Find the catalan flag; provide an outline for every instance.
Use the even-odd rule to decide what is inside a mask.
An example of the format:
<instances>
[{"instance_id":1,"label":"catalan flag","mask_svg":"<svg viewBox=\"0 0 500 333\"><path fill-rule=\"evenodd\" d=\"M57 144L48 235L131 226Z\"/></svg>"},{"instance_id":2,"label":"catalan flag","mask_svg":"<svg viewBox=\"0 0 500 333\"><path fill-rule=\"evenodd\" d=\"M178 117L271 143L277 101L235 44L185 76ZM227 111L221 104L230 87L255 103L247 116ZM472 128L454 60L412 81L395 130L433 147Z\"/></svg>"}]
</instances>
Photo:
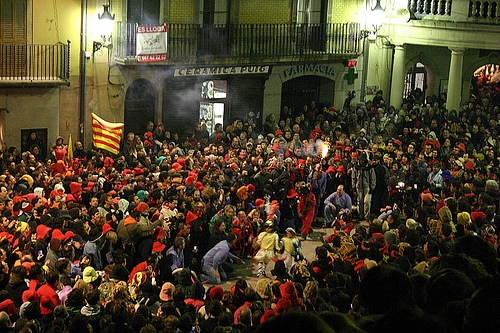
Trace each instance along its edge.
<instances>
[{"instance_id":1,"label":"catalan flag","mask_svg":"<svg viewBox=\"0 0 500 333\"><path fill-rule=\"evenodd\" d=\"M124 124L122 123L111 123L104 120L96 115L97 114L92 113L92 121L93 139L93 143L96 148L100 148L108 151L114 154L118 154L120 149L120 143L122 136Z\"/></svg>"}]
</instances>

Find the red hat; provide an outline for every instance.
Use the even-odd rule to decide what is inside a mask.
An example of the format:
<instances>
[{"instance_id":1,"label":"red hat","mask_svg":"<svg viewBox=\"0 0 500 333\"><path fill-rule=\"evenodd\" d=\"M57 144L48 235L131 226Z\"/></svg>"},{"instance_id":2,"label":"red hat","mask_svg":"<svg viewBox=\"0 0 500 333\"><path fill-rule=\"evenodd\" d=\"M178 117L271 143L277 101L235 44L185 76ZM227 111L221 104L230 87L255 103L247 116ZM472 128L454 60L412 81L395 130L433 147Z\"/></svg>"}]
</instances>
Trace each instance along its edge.
<instances>
[{"instance_id":1,"label":"red hat","mask_svg":"<svg viewBox=\"0 0 500 333\"><path fill-rule=\"evenodd\" d=\"M185 181L185 183L187 186L191 186L193 185L195 181L195 177L193 176L188 176Z\"/></svg>"},{"instance_id":2,"label":"red hat","mask_svg":"<svg viewBox=\"0 0 500 333\"><path fill-rule=\"evenodd\" d=\"M166 234L165 230L161 227L156 227L153 232L152 237L153 235L153 239L157 239L160 240L164 238Z\"/></svg>"},{"instance_id":3,"label":"red hat","mask_svg":"<svg viewBox=\"0 0 500 333\"><path fill-rule=\"evenodd\" d=\"M137 167L133 169L134 175L142 175L144 174L144 170L141 168Z\"/></svg>"},{"instance_id":4,"label":"red hat","mask_svg":"<svg viewBox=\"0 0 500 333\"><path fill-rule=\"evenodd\" d=\"M258 198L255 200L255 204L256 208L260 208L261 207L265 204L265 200L261 199L262 198Z\"/></svg>"},{"instance_id":5,"label":"red hat","mask_svg":"<svg viewBox=\"0 0 500 333\"><path fill-rule=\"evenodd\" d=\"M483 217L486 218L486 214L483 212L471 212L471 218L474 223L475 223L477 218L479 217Z\"/></svg>"},{"instance_id":6,"label":"red hat","mask_svg":"<svg viewBox=\"0 0 500 333\"><path fill-rule=\"evenodd\" d=\"M175 162L173 163L172 163L171 167L176 171L178 171L184 168L182 166L180 163L176 162Z\"/></svg>"},{"instance_id":7,"label":"red hat","mask_svg":"<svg viewBox=\"0 0 500 333\"><path fill-rule=\"evenodd\" d=\"M289 281L285 283L280 285L279 288L282 298L289 299L287 300L292 300L297 299L298 296L297 291L293 282Z\"/></svg>"},{"instance_id":8,"label":"red hat","mask_svg":"<svg viewBox=\"0 0 500 333\"><path fill-rule=\"evenodd\" d=\"M335 155L333 159L334 163L336 161L342 161L342 157L337 155L336 156Z\"/></svg>"},{"instance_id":9,"label":"red hat","mask_svg":"<svg viewBox=\"0 0 500 333\"><path fill-rule=\"evenodd\" d=\"M210 298L212 300L222 300L222 299L224 295L224 290L219 286L215 286L211 288L209 292Z\"/></svg>"},{"instance_id":10,"label":"red hat","mask_svg":"<svg viewBox=\"0 0 500 333\"><path fill-rule=\"evenodd\" d=\"M346 146L344 149L344 151L348 151L347 152L351 151L351 147L350 146Z\"/></svg>"},{"instance_id":11,"label":"red hat","mask_svg":"<svg viewBox=\"0 0 500 333\"><path fill-rule=\"evenodd\" d=\"M52 233L52 239L60 239L58 240L63 241L65 238L65 236L60 229L54 229Z\"/></svg>"},{"instance_id":12,"label":"red hat","mask_svg":"<svg viewBox=\"0 0 500 333\"><path fill-rule=\"evenodd\" d=\"M433 200L433 196L431 192L428 190L424 190L420 195L422 201Z\"/></svg>"},{"instance_id":13,"label":"red hat","mask_svg":"<svg viewBox=\"0 0 500 333\"><path fill-rule=\"evenodd\" d=\"M470 161L467 161L464 165L465 168L469 170L474 170L474 166L475 168L474 162Z\"/></svg>"},{"instance_id":14,"label":"red hat","mask_svg":"<svg viewBox=\"0 0 500 333\"><path fill-rule=\"evenodd\" d=\"M76 236L76 234L72 231L71 230L67 231L64 235L64 237L63 241L66 242L70 239Z\"/></svg>"},{"instance_id":15,"label":"red hat","mask_svg":"<svg viewBox=\"0 0 500 333\"><path fill-rule=\"evenodd\" d=\"M275 133L276 136L281 135L285 134L284 133L281 129L277 129Z\"/></svg>"},{"instance_id":16,"label":"red hat","mask_svg":"<svg viewBox=\"0 0 500 333\"><path fill-rule=\"evenodd\" d=\"M70 193L66 195L65 201L66 203L71 202L77 201L76 200L73 194Z\"/></svg>"},{"instance_id":17,"label":"red hat","mask_svg":"<svg viewBox=\"0 0 500 333\"><path fill-rule=\"evenodd\" d=\"M160 253L164 251L166 247L166 245L158 241L156 241L153 243L152 252L155 253Z\"/></svg>"},{"instance_id":18,"label":"red hat","mask_svg":"<svg viewBox=\"0 0 500 333\"><path fill-rule=\"evenodd\" d=\"M330 106L328 110L331 111L336 112L337 111L335 107L331 106L331 108Z\"/></svg>"},{"instance_id":19,"label":"red hat","mask_svg":"<svg viewBox=\"0 0 500 333\"><path fill-rule=\"evenodd\" d=\"M255 186L252 184L248 184L247 186L248 192L255 192Z\"/></svg>"},{"instance_id":20,"label":"red hat","mask_svg":"<svg viewBox=\"0 0 500 333\"><path fill-rule=\"evenodd\" d=\"M400 146L402 145L402 143L399 139L395 139L393 142L393 144Z\"/></svg>"},{"instance_id":21,"label":"red hat","mask_svg":"<svg viewBox=\"0 0 500 333\"><path fill-rule=\"evenodd\" d=\"M334 166L329 166L325 172L328 174L328 173L332 173L337 171L336 170Z\"/></svg>"},{"instance_id":22,"label":"red hat","mask_svg":"<svg viewBox=\"0 0 500 333\"><path fill-rule=\"evenodd\" d=\"M239 166L237 164L233 162L234 163L232 163L228 166L232 169L237 169Z\"/></svg>"},{"instance_id":23,"label":"red hat","mask_svg":"<svg viewBox=\"0 0 500 333\"><path fill-rule=\"evenodd\" d=\"M22 205L22 211L26 213L32 212L30 211L33 209L33 205L31 203L25 202ZM68 201L67 198L66 201Z\"/></svg>"},{"instance_id":24,"label":"red hat","mask_svg":"<svg viewBox=\"0 0 500 333\"><path fill-rule=\"evenodd\" d=\"M297 164L301 165L299 164L304 164L307 162L303 159L299 159L297 160Z\"/></svg>"},{"instance_id":25,"label":"red hat","mask_svg":"<svg viewBox=\"0 0 500 333\"><path fill-rule=\"evenodd\" d=\"M177 160L177 164L178 163L184 168L186 165L186 159L184 158L178 158Z\"/></svg>"},{"instance_id":26,"label":"red hat","mask_svg":"<svg viewBox=\"0 0 500 333\"><path fill-rule=\"evenodd\" d=\"M147 138L154 136L153 135L153 133L149 131L147 132L143 135Z\"/></svg>"},{"instance_id":27,"label":"red hat","mask_svg":"<svg viewBox=\"0 0 500 333\"><path fill-rule=\"evenodd\" d=\"M102 234L106 234L108 232L112 230L114 230L110 224L109 223L105 223L104 225L103 223L102 230Z\"/></svg>"},{"instance_id":28,"label":"red hat","mask_svg":"<svg viewBox=\"0 0 500 333\"><path fill-rule=\"evenodd\" d=\"M140 212L142 212L149 208L149 205L148 204L144 202L140 202L135 209L136 210Z\"/></svg>"},{"instance_id":29,"label":"red hat","mask_svg":"<svg viewBox=\"0 0 500 333\"><path fill-rule=\"evenodd\" d=\"M190 211L188 211L186 215L186 225L190 227L193 221L197 220L198 218L198 216L192 212Z\"/></svg>"},{"instance_id":30,"label":"red hat","mask_svg":"<svg viewBox=\"0 0 500 333\"><path fill-rule=\"evenodd\" d=\"M356 152L352 152L351 154L351 158L352 157L358 158L359 156L360 155Z\"/></svg>"},{"instance_id":31,"label":"red hat","mask_svg":"<svg viewBox=\"0 0 500 333\"><path fill-rule=\"evenodd\" d=\"M460 143L458 145L457 143L457 147L463 152L466 152L466 147L464 143Z\"/></svg>"},{"instance_id":32,"label":"red hat","mask_svg":"<svg viewBox=\"0 0 500 333\"><path fill-rule=\"evenodd\" d=\"M290 199L298 196L299 195L296 190L292 189L290 189L287 194L287 198Z\"/></svg>"},{"instance_id":33,"label":"red hat","mask_svg":"<svg viewBox=\"0 0 500 333\"><path fill-rule=\"evenodd\" d=\"M321 133L321 129L320 128L316 128L312 131L316 133Z\"/></svg>"},{"instance_id":34,"label":"red hat","mask_svg":"<svg viewBox=\"0 0 500 333\"><path fill-rule=\"evenodd\" d=\"M44 239L48 233L53 229L43 224L39 224L36 228L37 239L40 240Z\"/></svg>"},{"instance_id":35,"label":"red hat","mask_svg":"<svg viewBox=\"0 0 500 333\"><path fill-rule=\"evenodd\" d=\"M133 174L133 171L130 169L124 169L122 172L122 176L128 175L129 174Z\"/></svg>"},{"instance_id":36,"label":"red hat","mask_svg":"<svg viewBox=\"0 0 500 333\"><path fill-rule=\"evenodd\" d=\"M12 243L12 242L14 238L14 236L13 235L9 233L4 231L5 232L0 232L0 241L2 240L6 240L10 243Z\"/></svg>"},{"instance_id":37,"label":"red hat","mask_svg":"<svg viewBox=\"0 0 500 333\"><path fill-rule=\"evenodd\" d=\"M205 188L205 187L202 182L196 182L195 185L195 189L201 191Z\"/></svg>"}]
</instances>

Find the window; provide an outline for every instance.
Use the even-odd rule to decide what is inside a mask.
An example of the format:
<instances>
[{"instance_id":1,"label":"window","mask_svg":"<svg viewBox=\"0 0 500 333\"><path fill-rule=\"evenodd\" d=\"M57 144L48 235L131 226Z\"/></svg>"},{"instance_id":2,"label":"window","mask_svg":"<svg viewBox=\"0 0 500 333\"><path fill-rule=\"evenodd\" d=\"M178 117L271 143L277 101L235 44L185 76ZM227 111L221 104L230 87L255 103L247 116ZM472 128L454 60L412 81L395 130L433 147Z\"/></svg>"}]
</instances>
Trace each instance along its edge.
<instances>
[{"instance_id":1,"label":"window","mask_svg":"<svg viewBox=\"0 0 500 333\"><path fill-rule=\"evenodd\" d=\"M1 0L0 5L0 76L13 76L13 73L21 74L25 71L22 70L26 63L26 54L27 34L27 0Z\"/></svg>"},{"instance_id":2,"label":"window","mask_svg":"<svg viewBox=\"0 0 500 333\"><path fill-rule=\"evenodd\" d=\"M230 5L229 0L200 0L200 24L208 25L213 24L225 24L229 23L229 7Z\"/></svg>"},{"instance_id":3,"label":"window","mask_svg":"<svg viewBox=\"0 0 500 333\"><path fill-rule=\"evenodd\" d=\"M322 23L326 23L327 6L328 2L327 0L297 0L297 24L303 24L316 23L314 24Z\"/></svg>"}]
</instances>

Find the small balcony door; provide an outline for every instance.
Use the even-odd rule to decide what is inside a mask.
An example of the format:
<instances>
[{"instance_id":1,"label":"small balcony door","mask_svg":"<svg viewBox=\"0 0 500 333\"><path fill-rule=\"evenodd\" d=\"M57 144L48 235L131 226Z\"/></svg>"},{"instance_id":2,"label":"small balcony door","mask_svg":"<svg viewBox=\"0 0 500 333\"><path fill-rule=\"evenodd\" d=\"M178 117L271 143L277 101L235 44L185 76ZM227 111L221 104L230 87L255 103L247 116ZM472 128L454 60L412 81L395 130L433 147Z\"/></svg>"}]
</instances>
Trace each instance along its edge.
<instances>
[{"instance_id":1,"label":"small balcony door","mask_svg":"<svg viewBox=\"0 0 500 333\"><path fill-rule=\"evenodd\" d=\"M230 0L200 0L199 8L200 8L199 18L200 18L199 47L198 55L203 56L210 56L223 55L229 53L229 37L229 26L230 20L229 16L230 10Z\"/></svg>"}]
</instances>

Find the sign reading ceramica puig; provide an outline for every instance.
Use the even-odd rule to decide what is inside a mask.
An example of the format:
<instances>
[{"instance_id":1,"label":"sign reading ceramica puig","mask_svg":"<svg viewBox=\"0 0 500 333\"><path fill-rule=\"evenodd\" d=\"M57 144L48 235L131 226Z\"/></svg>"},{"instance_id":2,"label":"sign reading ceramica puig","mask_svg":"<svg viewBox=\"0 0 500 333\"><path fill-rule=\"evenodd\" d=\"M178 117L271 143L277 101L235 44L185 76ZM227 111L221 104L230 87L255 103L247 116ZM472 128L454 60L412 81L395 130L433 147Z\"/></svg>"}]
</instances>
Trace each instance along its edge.
<instances>
[{"instance_id":1,"label":"sign reading ceramica puig","mask_svg":"<svg viewBox=\"0 0 500 333\"><path fill-rule=\"evenodd\" d=\"M283 73L284 79L298 74L302 74L308 72L317 73L321 73L321 74L334 76L336 75L336 71L334 67L330 67L329 65L323 64L309 63L311 64L302 64L289 67L284 70Z\"/></svg>"},{"instance_id":2,"label":"sign reading ceramica puig","mask_svg":"<svg viewBox=\"0 0 500 333\"><path fill-rule=\"evenodd\" d=\"M249 65L247 66L221 66L199 67L195 67L177 68L174 72L174 76L200 76L223 75L234 75L257 74L264 74L269 73L270 69L270 65Z\"/></svg>"},{"instance_id":3,"label":"sign reading ceramica puig","mask_svg":"<svg viewBox=\"0 0 500 333\"><path fill-rule=\"evenodd\" d=\"M167 58L167 33L168 29L166 24L156 26L136 26L136 48L137 60L140 62L150 62L165 61Z\"/></svg>"}]
</instances>

